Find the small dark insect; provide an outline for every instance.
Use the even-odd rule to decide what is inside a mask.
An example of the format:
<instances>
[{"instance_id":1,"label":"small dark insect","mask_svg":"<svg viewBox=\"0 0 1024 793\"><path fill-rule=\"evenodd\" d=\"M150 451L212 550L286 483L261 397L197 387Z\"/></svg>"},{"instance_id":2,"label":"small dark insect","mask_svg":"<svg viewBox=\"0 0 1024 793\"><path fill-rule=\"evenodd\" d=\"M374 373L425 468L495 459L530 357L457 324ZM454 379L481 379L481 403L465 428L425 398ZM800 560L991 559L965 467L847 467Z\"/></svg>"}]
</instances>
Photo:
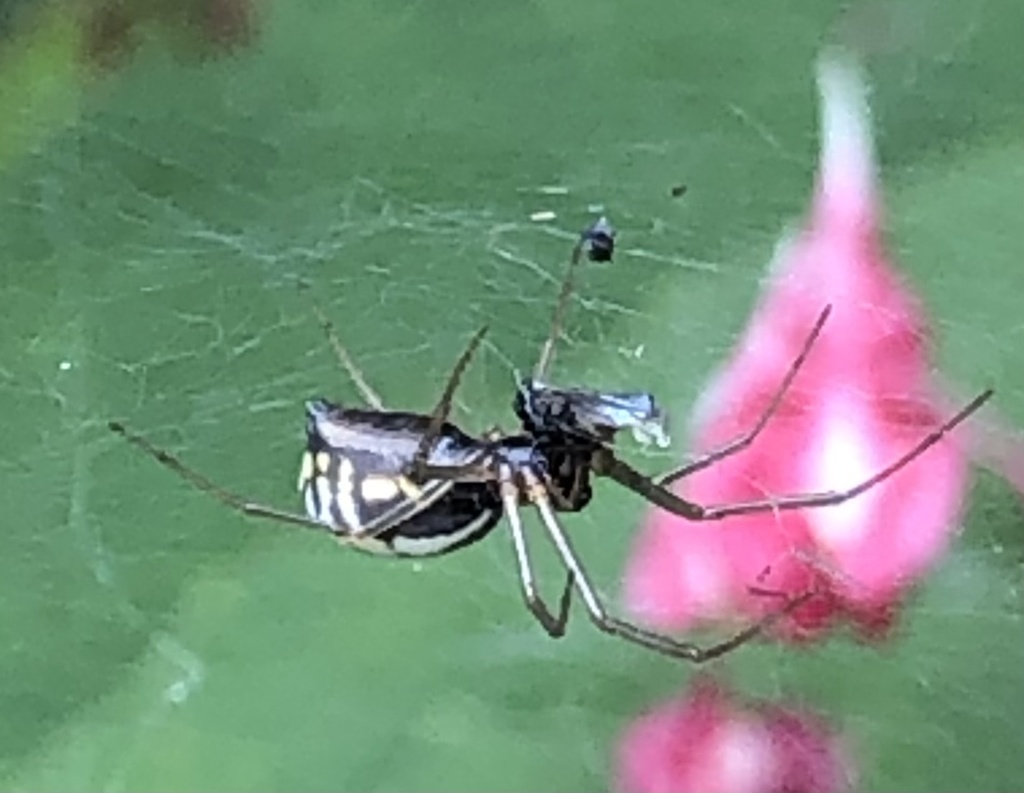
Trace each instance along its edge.
<instances>
[{"instance_id":1,"label":"small dark insect","mask_svg":"<svg viewBox=\"0 0 1024 793\"><path fill-rule=\"evenodd\" d=\"M688 188L686 184L678 184L671 187L670 192L671 197L676 198L683 196L687 192Z\"/></svg>"},{"instance_id":2,"label":"small dark insect","mask_svg":"<svg viewBox=\"0 0 1024 793\"><path fill-rule=\"evenodd\" d=\"M582 234L573 250L547 337L532 376L519 382L513 406L521 425L519 433L506 435L496 428L474 438L447 420L457 386L487 328L479 329L459 358L433 411L428 415L388 409L365 380L324 314L315 308L331 346L369 407L355 409L317 398L306 403L306 446L298 479L306 514L298 514L253 502L224 489L116 421L110 427L192 484L239 512L332 533L340 543L371 553L418 557L446 554L483 538L505 516L517 564L521 593L527 607L552 638L564 635L573 591L578 593L593 623L602 631L669 656L700 663L721 656L755 637L770 623L808 600L813 591L789 599L780 610L716 645L705 648L651 631L610 614L556 514L583 510L591 500L591 476L607 477L663 509L693 521L717 520L728 516L840 504L875 486L925 452L984 403L993 393L987 390L897 460L857 486L843 492L826 492L707 507L681 498L668 490L668 484L749 447L766 425L803 364L830 313L826 306L767 408L749 432L721 448L656 477L648 477L617 457L613 445L618 432L629 429L641 441L667 445L663 414L649 393L611 393L580 388L558 388L545 382L572 289L573 273L583 256L612 256L614 232L603 218ZM520 506L534 505L567 573L557 613L546 604L537 587L520 514Z\"/></svg>"}]
</instances>

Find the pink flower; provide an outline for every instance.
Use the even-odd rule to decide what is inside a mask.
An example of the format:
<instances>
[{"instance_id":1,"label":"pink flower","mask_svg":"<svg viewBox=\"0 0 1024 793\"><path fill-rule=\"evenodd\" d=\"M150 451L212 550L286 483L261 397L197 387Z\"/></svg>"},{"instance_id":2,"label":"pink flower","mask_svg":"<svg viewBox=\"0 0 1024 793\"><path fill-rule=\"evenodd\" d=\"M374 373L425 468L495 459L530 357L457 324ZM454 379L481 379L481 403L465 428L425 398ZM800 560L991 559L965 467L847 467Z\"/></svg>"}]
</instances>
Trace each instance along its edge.
<instances>
[{"instance_id":1,"label":"pink flower","mask_svg":"<svg viewBox=\"0 0 1024 793\"><path fill-rule=\"evenodd\" d=\"M841 490L860 483L899 458L948 417L947 405L932 386L928 326L921 304L893 268L882 241L870 122L861 79L855 62L834 58L821 61L818 75L822 112L823 144L816 193L805 227L779 246L764 293L731 359L724 365L700 400L695 416L695 451L708 451L750 431L770 402L825 305L832 305L831 317L776 414L749 448L675 484L678 493L705 506L824 490ZM839 506L728 518L719 522L691 523L661 511L650 512L627 570L627 605L647 623L668 629L686 629L695 621L729 616L756 617L780 608L780 599L751 591L751 586L793 596L813 587L822 592L776 627L782 635L812 637L844 616L872 636L885 630L905 589L941 556L956 528L967 482L968 463L958 438L946 438L880 485Z\"/></svg>"},{"instance_id":2,"label":"pink flower","mask_svg":"<svg viewBox=\"0 0 1024 793\"><path fill-rule=\"evenodd\" d=\"M810 793L827 793L851 788L853 773L841 740L820 717L766 703L744 709L736 705L731 694L707 679L700 679L686 696L666 703L632 723L620 740L616 765L616 788L623 793Z\"/></svg>"}]
</instances>

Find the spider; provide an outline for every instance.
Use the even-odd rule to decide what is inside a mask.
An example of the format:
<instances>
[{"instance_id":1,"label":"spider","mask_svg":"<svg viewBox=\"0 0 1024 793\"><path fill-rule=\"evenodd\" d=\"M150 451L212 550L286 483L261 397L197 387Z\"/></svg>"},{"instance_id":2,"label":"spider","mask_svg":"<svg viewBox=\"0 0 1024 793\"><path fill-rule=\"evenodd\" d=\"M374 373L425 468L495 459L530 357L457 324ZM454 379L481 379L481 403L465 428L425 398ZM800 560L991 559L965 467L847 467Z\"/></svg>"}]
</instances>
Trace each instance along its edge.
<instances>
[{"instance_id":1,"label":"spider","mask_svg":"<svg viewBox=\"0 0 1024 793\"><path fill-rule=\"evenodd\" d=\"M582 510L591 502L591 476L609 478L659 507L689 520L708 521L736 515L838 505L879 484L930 448L992 396L988 389L890 465L851 489L705 507L675 495L667 485L736 453L753 443L771 418L821 333L832 307L826 305L762 416L744 436L659 476L649 477L617 457L613 447L617 432L628 429L642 442L667 445L663 413L650 393L613 393L581 388L559 388L545 383L572 290L574 273L581 260L610 261L614 246L614 232L603 218L583 233L572 251L546 339L531 377L519 381L513 404L521 429L508 435L496 427L474 438L447 420L458 384L488 328L478 330L455 364L430 415L389 409L363 376L322 310L312 306L336 355L368 407L347 407L319 398L306 403L306 444L298 479L305 515L251 501L219 486L169 453L115 421L109 427L199 489L240 513L332 533L340 543L370 553L406 557L427 557L449 553L482 539L505 517L517 565L520 592L527 608L551 638L564 636L574 591L580 597L592 622L603 632L671 657L698 663L717 658L745 644L814 595L813 590L788 599L783 607L715 645L704 647L655 632L612 614L604 604L557 514ZM557 609L548 607L537 586L519 510L533 504L567 574Z\"/></svg>"}]
</instances>

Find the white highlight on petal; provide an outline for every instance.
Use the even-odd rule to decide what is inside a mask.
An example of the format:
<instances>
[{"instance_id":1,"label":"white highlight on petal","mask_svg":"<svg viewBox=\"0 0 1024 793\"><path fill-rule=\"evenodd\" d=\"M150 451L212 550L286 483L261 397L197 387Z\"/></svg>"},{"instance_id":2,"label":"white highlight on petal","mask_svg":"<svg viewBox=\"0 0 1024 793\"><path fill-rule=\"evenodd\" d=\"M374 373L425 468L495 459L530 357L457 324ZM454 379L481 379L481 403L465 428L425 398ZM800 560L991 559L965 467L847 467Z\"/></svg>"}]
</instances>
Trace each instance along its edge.
<instances>
[{"instance_id":1,"label":"white highlight on petal","mask_svg":"<svg viewBox=\"0 0 1024 793\"><path fill-rule=\"evenodd\" d=\"M814 490L846 490L861 483L872 476L886 464L872 444L872 437L876 431L867 405L853 395L838 393L828 396L815 426L808 427L810 446L804 459L805 468L800 478ZM836 506L808 509L804 514L815 537L822 546L833 550L858 544L873 527L875 521L883 519L876 509L880 495L884 488L884 483Z\"/></svg>"},{"instance_id":2,"label":"white highlight on petal","mask_svg":"<svg viewBox=\"0 0 1024 793\"><path fill-rule=\"evenodd\" d=\"M824 200L831 210L839 211L847 221L860 222L873 217L877 202L875 194L874 152L870 109L867 97L867 90L860 65L855 58L839 51L825 53L818 63L817 74L822 145L820 165L820 182L825 192Z\"/></svg>"},{"instance_id":3,"label":"white highlight on petal","mask_svg":"<svg viewBox=\"0 0 1024 793\"><path fill-rule=\"evenodd\" d=\"M708 613L715 614L724 612L731 592L731 571L726 563L724 554L708 553L691 553L680 555L679 579L685 583L685 588L695 601L690 607L697 613ZM718 527L708 524L685 528L685 530L699 531L714 530Z\"/></svg>"},{"instance_id":4,"label":"white highlight on petal","mask_svg":"<svg viewBox=\"0 0 1024 793\"><path fill-rule=\"evenodd\" d=\"M717 770L716 778L720 790L737 791L756 791L764 788L765 780L775 779L777 775L777 755L767 730L759 724L743 719L735 719L720 727L710 765Z\"/></svg>"}]
</instances>

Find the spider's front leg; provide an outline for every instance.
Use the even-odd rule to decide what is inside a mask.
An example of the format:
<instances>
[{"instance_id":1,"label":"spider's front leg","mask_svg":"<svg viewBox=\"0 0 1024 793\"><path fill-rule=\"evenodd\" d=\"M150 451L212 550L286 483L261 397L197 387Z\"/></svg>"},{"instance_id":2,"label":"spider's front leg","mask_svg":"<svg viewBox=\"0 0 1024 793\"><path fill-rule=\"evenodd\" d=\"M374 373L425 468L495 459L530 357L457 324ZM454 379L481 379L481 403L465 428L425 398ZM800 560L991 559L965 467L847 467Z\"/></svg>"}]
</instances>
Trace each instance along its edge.
<instances>
[{"instance_id":1,"label":"spider's front leg","mask_svg":"<svg viewBox=\"0 0 1024 793\"><path fill-rule=\"evenodd\" d=\"M984 405L993 395L993 389L986 389L941 425L925 436L914 446L893 462L865 480L847 489L807 493L719 505L705 506L684 499L616 457L610 449L601 449L594 457L594 472L606 476L640 495L652 504L684 519L698 521L717 520L732 516L831 506L843 503L879 485L923 454Z\"/></svg>"},{"instance_id":2,"label":"spider's front leg","mask_svg":"<svg viewBox=\"0 0 1024 793\"><path fill-rule=\"evenodd\" d=\"M595 453L592 459L593 473L598 476L607 476L626 488L636 493L654 505L680 517L695 521L707 519L705 508L698 504L679 497L665 487L618 458L611 449L604 447Z\"/></svg>"},{"instance_id":3,"label":"spider's front leg","mask_svg":"<svg viewBox=\"0 0 1024 793\"><path fill-rule=\"evenodd\" d=\"M519 512L520 492L513 479L511 471L504 466L499 476L502 500L506 519L509 527L515 553L522 597L527 608L552 638L561 638L564 634L568 620L572 593L575 583L575 577L572 571L568 571L560 599L557 615L553 614L541 595L536 584L531 560Z\"/></svg>"},{"instance_id":4,"label":"spider's front leg","mask_svg":"<svg viewBox=\"0 0 1024 793\"><path fill-rule=\"evenodd\" d=\"M714 645L704 647L647 629L610 613L600 598L568 536L559 523L548 497L546 489L534 472L526 472L527 499L534 504L562 562L582 599L592 622L603 632L670 657L700 663L711 661L732 651L760 635L774 623L814 597L816 592L808 591L788 599L784 606L730 637Z\"/></svg>"},{"instance_id":5,"label":"spider's front leg","mask_svg":"<svg viewBox=\"0 0 1024 793\"><path fill-rule=\"evenodd\" d=\"M723 445L653 478L658 485L666 486L677 480L709 467L750 447L764 430L778 409L819 338L832 310L832 306L828 303L822 310L802 346L773 395L757 420L748 431Z\"/></svg>"},{"instance_id":6,"label":"spider's front leg","mask_svg":"<svg viewBox=\"0 0 1024 793\"><path fill-rule=\"evenodd\" d=\"M560 287L560 291L553 312L548 336L543 344L538 360L534 368L533 379L539 381L546 379L553 360L555 349L561 335L569 302L574 290L574 272L585 255L590 261L610 261L614 253L615 231L603 216L582 232L572 249L569 262Z\"/></svg>"}]
</instances>

